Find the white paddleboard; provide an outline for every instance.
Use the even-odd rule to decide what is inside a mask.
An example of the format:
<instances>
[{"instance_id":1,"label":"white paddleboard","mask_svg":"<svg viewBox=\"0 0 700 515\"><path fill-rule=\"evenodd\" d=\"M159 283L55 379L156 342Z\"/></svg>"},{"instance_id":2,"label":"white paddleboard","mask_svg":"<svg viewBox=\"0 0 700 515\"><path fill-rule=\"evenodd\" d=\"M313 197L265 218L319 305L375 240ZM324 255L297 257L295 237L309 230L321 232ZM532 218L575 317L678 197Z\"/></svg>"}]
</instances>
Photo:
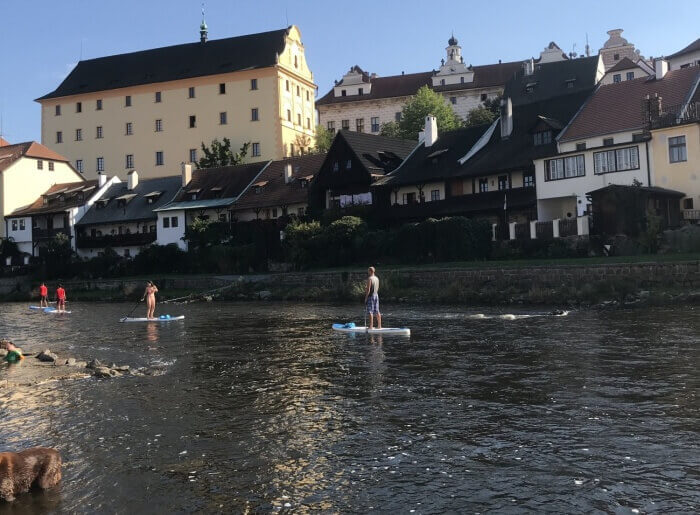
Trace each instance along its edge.
<instances>
[{"instance_id":1,"label":"white paddleboard","mask_svg":"<svg viewBox=\"0 0 700 515\"><path fill-rule=\"evenodd\" d=\"M66 313L70 315L71 311L59 311L54 307L44 307L31 305L28 309L35 310L40 310L44 312L45 313L57 314L61 314Z\"/></svg>"},{"instance_id":2,"label":"white paddleboard","mask_svg":"<svg viewBox=\"0 0 700 515\"><path fill-rule=\"evenodd\" d=\"M54 308L49 308L51 309L44 309L44 312L48 314L69 314L72 312L70 311L60 311Z\"/></svg>"},{"instance_id":3,"label":"white paddleboard","mask_svg":"<svg viewBox=\"0 0 700 515\"><path fill-rule=\"evenodd\" d=\"M345 324L333 324L332 329L339 332L350 333L359 333L377 335L395 335L410 336L410 328L395 328L369 329L368 327L362 326L349 327Z\"/></svg>"},{"instance_id":4,"label":"white paddleboard","mask_svg":"<svg viewBox=\"0 0 700 515\"><path fill-rule=\"evenodd\" d=\"M146 317L139 318L135 318L127 317L120 319L120 322L166 322L182 320L186 317L182 315L180 316L162 317L150 318L144 318Z\"/></svg>"}]
</instances>

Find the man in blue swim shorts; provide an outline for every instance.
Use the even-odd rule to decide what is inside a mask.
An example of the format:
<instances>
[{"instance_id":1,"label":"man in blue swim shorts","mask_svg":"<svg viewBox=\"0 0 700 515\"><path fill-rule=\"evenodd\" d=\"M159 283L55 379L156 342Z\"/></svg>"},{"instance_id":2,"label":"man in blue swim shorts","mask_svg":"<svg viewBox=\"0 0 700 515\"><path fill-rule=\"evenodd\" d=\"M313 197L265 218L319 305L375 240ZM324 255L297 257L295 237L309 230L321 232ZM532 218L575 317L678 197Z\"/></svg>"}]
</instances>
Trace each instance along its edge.
<instances>
[{"instance_id":1,"label":"man in blue swim shorts","mask_svg":"<svg viewBox=\"0 0 700 515\"><path fill-rule=\"evenodd\" d=\"M369 329L374 329L374 318L376 314L378 329L381 329L382 325L381 318L381 314L379 310L379 299L378 295L379 285L379 280L375 273L375 267L368 267L368 277L366 289L366 294L365 298L366 310L369 315L370 319Z\"/></svg>"}]
</instances>

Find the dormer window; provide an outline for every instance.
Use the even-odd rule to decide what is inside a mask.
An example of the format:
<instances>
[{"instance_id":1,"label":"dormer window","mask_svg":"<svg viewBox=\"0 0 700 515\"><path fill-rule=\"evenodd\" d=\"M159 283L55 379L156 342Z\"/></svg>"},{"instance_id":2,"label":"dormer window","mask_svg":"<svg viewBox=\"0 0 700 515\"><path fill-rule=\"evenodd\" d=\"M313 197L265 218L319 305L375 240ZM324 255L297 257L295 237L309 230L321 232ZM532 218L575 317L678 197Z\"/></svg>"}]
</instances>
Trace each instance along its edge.
<instances>
[{"instance_id":1,"label":"dormer window","mask_svg":"<svg viewBox=\"0 0 700 515\"><path fill-rule=\"evenodd\" d=\"M301 179L300 182L300 187L302 188L306 188L308 185L308 181L305 179Z\"/></svg>"},{"instance_id":2,"label":"dormer window","mask_svg":"<svg viewBox=\"0 0 700 515\"><path fill-rule=\"evenodd\" d=\"M65 202L65 196L64 194L60 194L58 197L59 202Z\"/></svg>"},{"instance_id":3,"label":"dormer window","mask_svg":"<svg viewBox=\"0 0 700 515\"><path fill-rule=\"evenodd\" d=\"M567 89L571 89L574 88L576 79L574 78L570 78L572 79L568 79L565 81L566 87Z\"/></svg>"},{"instance_id":4,"label":"dormer window","mask_svg":"<svg viewBox=\"0 0 700 515\"><path fill-rule=\"evenodd\" d=\"M350 170L352 167L352 160L350 159L349 158L346 162L346 167L345 165L346 170Z\"/></svg>"},{"instance_id":5,"label":"dormer window","mask_svg":"<svg viewBox=\"0 0 700 515\"><path fill-rule=\"evenodd\" d=\"M548 144L552 142L552 131L540 131L534 133L534 145L538 146L539 145L543 145Z\"/></svg>"},{"instance_id":6,"label":"dormer window","mask_svg":"<svg viewBox=\"0 0 700 515\"><path fill-rule=\"evenodd\" d=\"M43 204L44 206L48 205L48 198L47 196L43 196Z\"/></svg>"},{"instance_id":7,"label":"dormer window","mask_svg":"<svg viewBox=\"0 0 700 515\"><path fill-rule=\"evenodd\" d=\"M211 195L217 198L220 198L222 194L222 188L217 186L218 187L214 187L210 188Z\"/></svg>"},{"instance_id":8,"label":"dormer window","mask_svg":"<svg viewBox=\"0 0 700 515\"><path fill-rule=\"evenodd\" d=\"M338 163L337 161L333 163L333 172L338 172L339 170L339 161Z\"/></svg>"},{"instance_id":9,"label":"dormer window","mask_svg":"<svg viewBox=\"0 0 700 515\"><path fill-rule=\"evenodd\" d=\"M259 182L258 182L253 185L253 189L255 194L261 194L264 190L264 188L268 181L261 181Z\"/></svg>"},{"instance_id":10,"label":"dormer window","mask_svg":"<svg viewBox=\"0 0 700 515\"><path fill-rule=\"evenodd\" d=\"M526 83L525 91L529 93L533 92L537 84L537 82L532 82L527 84Z\"/></svg>"}]
</instances>

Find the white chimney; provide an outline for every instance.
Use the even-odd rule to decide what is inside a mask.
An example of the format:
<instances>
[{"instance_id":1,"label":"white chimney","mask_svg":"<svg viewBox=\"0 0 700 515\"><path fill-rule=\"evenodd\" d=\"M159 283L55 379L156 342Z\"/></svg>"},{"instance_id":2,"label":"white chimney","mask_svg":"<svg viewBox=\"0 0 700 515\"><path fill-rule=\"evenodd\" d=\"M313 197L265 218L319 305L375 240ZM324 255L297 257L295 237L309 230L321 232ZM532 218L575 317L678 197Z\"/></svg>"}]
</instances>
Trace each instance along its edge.
<instances>
[{"instance_id":1,"label":"white chimney","mask_svg":"<svg viewBox=\"0 0 700 515\"><path fill-rule=\"evenodd\" d=\"M127 174L127 178L128 190L134 190L137 185L139 180L137 171L136 170L132 170Z\"/></svg>"},{"instance_id":2,"label":"white chimney","mask_svg":"<svg viewBox=\"0 0 700 515\"><path fill-rule=\"evenodd\" d=\"M437 141L438 137L438 129L437 124L436 117L432 115L428 115L425 120L425 124L424 133L425 131L424 146L426 147L430 147Z\"/></svg>"},{"instance_id":3,"label":"white chimney","mask_svg":"<svg viewBox=\"0 0 700 515\"><path fill-rule=\"evenodd\" d=\"M423 130L418 133L418 141L419 143L423 143L425 140L425 131Z\"/></svg>"},{"instance_id":4,"label":"white chimney","mask_svg":"<svg viewBox=\"0 0 700 515\"><path fill-rule=\"evenodd\" d=\"M509 97L501 100L500 111L500 120L501 138L504 139L509 137L512 132L513 128L512 103Z\"/></svg>"},{"instance_id":5,"label":"white chimney","mask_svg":"<svg viewBox=\"0 0 700 515\"><path fill-rule=\"evenodd\" d=\"M106 175L101 172L98 172L98 187L101 187L105 185L107 180L107 179Z\"/></svg>"},{"instance_id":6,"label":"white chimney","mask_svg":"<svg viewBox=\"0 0 700 515\"><path fill-rule=\"evenodd\" d=\"M292 164L291 162L287 162L284 167L284 175L285 183L288 184L292 181Z\"/></svg>"},{"instance_id":7,"label":"white chimney","mask_svg":"<svg viewBox=\"0 0 700 515\"><path fill-rule=\"evenodd\" d=\"M531 58L523 62L524 74L524 75L528 76L533 74L534 72L534 60L535 59Z\"/></svg>"},{"instance_id":8,"label":"white chimney","mask_svg":"<svg viewBox=\"0 0 700 515\"><path fill-rule=\"evenodd\" d=\"M184 161L181 165L182 171L182 186L183 188L187 186L187 184L191 181L192 175L192 165L189 163L184 163Z\"/></svg>"},{"instance_id":9,"label":"white chimney","mask_svg":"<svg viewBox=\"0 0 700 515\"><path fill-rule=\"evenodd\" d=\"M658 58L654 61L655 71L655 76L657 80L663 79L668 71L669 66L667 61L663 58Z\"/></svg>"}]
</instances>

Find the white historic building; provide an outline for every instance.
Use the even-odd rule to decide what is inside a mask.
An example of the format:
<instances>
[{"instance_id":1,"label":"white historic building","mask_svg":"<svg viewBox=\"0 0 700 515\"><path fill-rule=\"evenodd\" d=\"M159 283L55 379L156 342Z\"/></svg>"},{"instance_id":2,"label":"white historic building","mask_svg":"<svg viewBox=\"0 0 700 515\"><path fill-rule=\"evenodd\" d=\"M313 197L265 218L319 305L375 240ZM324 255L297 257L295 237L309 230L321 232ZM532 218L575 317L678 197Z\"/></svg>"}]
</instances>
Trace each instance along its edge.
<instances>
[{"instance_id":1,"label":"white historic building","mask_svg":"<svg viewBox=\"0 0 700 515\"><path fill-rule=\"evenodd\" d=\"M619 61L626 58L635 63L641 60L651 71L653 67L650 62L646 60L636 48L634 44L629 43L626 39L621 36L623 29L613 29L606 32L609 36L608 40L604 43L603 47L599 50L599 54L602 58L606 71L617 65Z\"/></svg>"}]
</instances>

